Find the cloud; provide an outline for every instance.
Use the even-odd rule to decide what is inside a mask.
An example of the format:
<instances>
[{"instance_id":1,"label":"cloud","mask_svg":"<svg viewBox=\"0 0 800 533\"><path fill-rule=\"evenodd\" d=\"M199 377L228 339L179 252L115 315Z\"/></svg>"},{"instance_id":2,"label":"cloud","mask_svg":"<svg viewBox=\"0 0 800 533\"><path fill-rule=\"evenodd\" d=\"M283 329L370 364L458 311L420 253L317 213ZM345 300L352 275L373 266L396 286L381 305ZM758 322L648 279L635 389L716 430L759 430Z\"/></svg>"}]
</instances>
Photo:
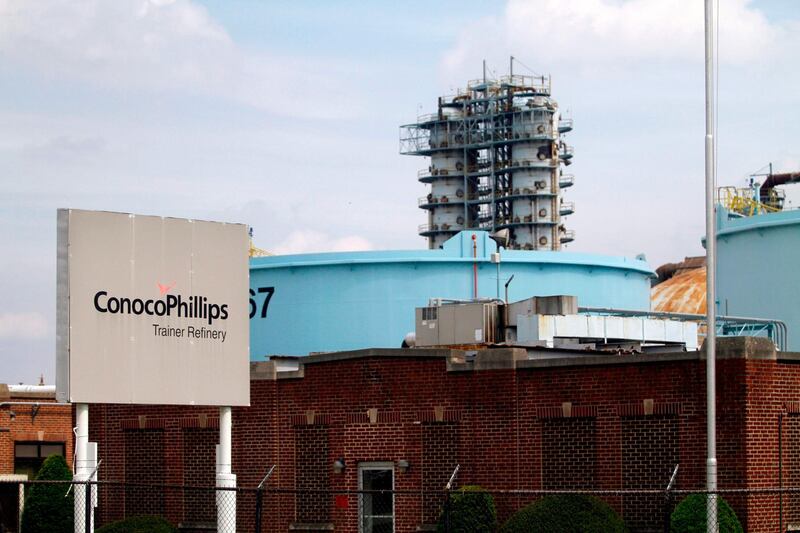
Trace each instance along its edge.
<instances>
[{"instance_id":1,"label":"cloud","mask_svg":"<svg viewBox=\"0 0 800 533\"><path fill-rule=\"evenodd\" d=\"M501 50L536 58L535 68L545 65L599 67L617 69L661 62L703 61L704 23L702 2L687 0L537 0L510 0L501 16L484 18L465 30L444 58L444 67L449 70L459 69L466 63L474 63L476 57L496 57L496 52ZM774 55L793 36L789 26L770 24L762 12L750 6L750 0L730 0L722 3L719 13L720 29L720 61L734 64L758 62Z\"/></svg>"},{"instance_id":2,"label":"cloud","mask_svg":"<svg viewBox=\"0 0 800 533\"><path fill-rule=\"evenodd\" d=\"M47 321L41 313L35 312L7 312L5 313L0 313L0 339L5 340L30 340L41 339L49 335L50 332Z\"/></svg>"},{"instance_id":3,"label":"cloud","mask_svg":"<svg viewBox=\"0 0 800 533\"><path fill-rule=\"evenodd\" d=\"M514 73L530 74L529 68L543 74L552 74L554 97L575 121L575 130L569 133L566 141L577 149L574 165L564 172L576 174L576 186L565 191L565 198L577 204L576 214L564 221L578 235L570 250L632 255L645 251L654 265L703 251L698 244L703 231L704 41L703 2L688 0L508 0L503 11L474 20L441 56L441 83L461 87L480 72L480 60L485 58L492 77L507 74L509 54L518 58ZM787 17L768 19L752 0L719 1L718 134L720 184L726 184L768 161L778 161L795 153L797 92L789 89L800 81L797 71L786 66L796 64L795 50L800 49L800 20ZM758 112L745 112L757 103Z\"/></svg>"},{"instance_id":4,"label":"cloud","mask_svg":"<svg viewBox=\"0 0 800 533\"><path fill-rule=\"evenodd\" d=\"M42 143L32 143L23 147L21 151L23 155L33 159L44 159L57 162L68 161L81 161L95 156L105 151L106 147L105 139L98 137L77 137L65 135L48 138Z\"/></svg>"},{"instance_id":5,"label":"cloud","mask_svg":"<svg viewBox=\"0 0 800 533\"><path fill-rule=\"evenodd\" d=\"M357 235L350 235L342 237L333 237L324 233L312 230L298 230L293 232L273 249L269 251L277 255L294 254L312 252L364 251L373 249L373 245L366 239Z\"/></svg>"},{"instance_id":6,"label":"cloud","mask_svg":"<svg viewBox=\"0 0 800 533\"><path fill-rule=\"evenodd\" d=\"M99 1L79 2L56 0L28 3L4 0L0 4L0 17L5 29L0 35L0 47L6 58L26 63L52 75L76 77L113 84L130 84L163 87L201 81L208 74L209 54L220 59L231 56L234 48L226 32L211 20L205 10L185 1L178 1L160 5L146 0Z\"/></svg>"},{"instance_id":7,"label":"cloud","mask_svg":"<svg viewBox=\"0 0 800 533\"><path fill-rule=\"evenodd\" d=\"M243 49L237 45L223 27L214 21L206 10L188 0L91 0L84 2L69 0L45 0L34 2L0 0L0 57L20 68L31 70L49 78L73 80L116 91L186 91L203 96L225 99L280 115L307 118L339 118L356 114L361 108L349 87L355 76L341 77L341 71L357 72L355 65ZM320 95L338 103L334 106L310 106Z\"/></svg>"}]
</instances>

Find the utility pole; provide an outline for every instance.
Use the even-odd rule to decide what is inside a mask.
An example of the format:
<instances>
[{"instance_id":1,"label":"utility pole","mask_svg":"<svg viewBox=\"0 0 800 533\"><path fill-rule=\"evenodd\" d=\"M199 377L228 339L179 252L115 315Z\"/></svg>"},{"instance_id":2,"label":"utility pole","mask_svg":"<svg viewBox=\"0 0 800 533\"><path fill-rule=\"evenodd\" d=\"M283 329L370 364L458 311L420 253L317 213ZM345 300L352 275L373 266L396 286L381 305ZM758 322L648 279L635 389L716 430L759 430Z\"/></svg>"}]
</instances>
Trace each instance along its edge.
<instances>
[{"instance_id":1,"label":"utility pole","mask_svg":"<svg viewBox=\"0 0 800 533\"><path fill-rule=\"evenodd\" d=\"M707 533L718 533L717 506L717 469L716 446L716 381L715 370L716 348L716 289L715 285L716 251L715 187L714 92L714 19L713 0L705 0L705 162L706 270L707 333L706 338L707 431Z\"/></svg>"}]
</instances>

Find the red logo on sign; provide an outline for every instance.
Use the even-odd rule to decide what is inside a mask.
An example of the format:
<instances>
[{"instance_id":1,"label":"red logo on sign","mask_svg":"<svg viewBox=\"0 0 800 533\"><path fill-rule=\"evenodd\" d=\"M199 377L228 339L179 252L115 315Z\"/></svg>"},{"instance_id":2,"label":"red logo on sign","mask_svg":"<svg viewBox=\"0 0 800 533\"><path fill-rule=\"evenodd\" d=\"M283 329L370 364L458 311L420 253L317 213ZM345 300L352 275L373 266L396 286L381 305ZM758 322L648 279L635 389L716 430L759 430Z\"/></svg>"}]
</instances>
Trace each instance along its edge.
<instances>
[{"instance_id":1,"label":"red logo on sign","mask_svg":"<svg viewBox=\"0 0 800 533\"><path fill-rule=\"evenodd\" d=\"M170 285L164 285L160 283L156 282L161 296L163 296L167 293L177 284L174 280Z\"/></svg>"}]
</instances>

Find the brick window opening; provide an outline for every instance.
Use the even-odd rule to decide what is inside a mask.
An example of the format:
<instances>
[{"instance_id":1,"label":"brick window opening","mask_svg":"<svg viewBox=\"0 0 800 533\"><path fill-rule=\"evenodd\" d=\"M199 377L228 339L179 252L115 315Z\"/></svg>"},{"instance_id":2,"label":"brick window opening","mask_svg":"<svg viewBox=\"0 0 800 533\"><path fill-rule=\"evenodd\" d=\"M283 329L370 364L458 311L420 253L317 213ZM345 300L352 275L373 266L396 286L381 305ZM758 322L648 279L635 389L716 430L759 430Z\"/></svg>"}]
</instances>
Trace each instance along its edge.
<instances>
[{"instance_id":1,"label":"brick window opening","mask_svg":"<svg viewBox=\"0 0 800 533\"><path fill-rule=\"evenodd\" d=\"M296 506L296 521L302 523L326 523L330 521L330 515L329 496L321 493L302 493L303 490L317 491L328 489L330 485L329 479L331 464L329 460L328 431L327 426L297 426L295 430L295 486L298 491L295 502Z\"/></svg>"},{"instance_id":2,"label":"brick window opening","mask_svg":"<svg viewBox=\"0 0 800 533\"><path fill-rule=\"evenodd\" d=\"M125 454L125 480L131 483L148 484L164 484L165 480L164 437L163 430L131 430L124 432ZM125 516L144 515L156 515L163 516L164 510L164 491L156 490L146 487L129 487L125 489Z\"/></svg>"},{"instance_id":3,"label":"brick window opening","mask_svg":"<svg viewBox=\"0 0 800 533\"><path fill-rule=\"evenodd\" d=\"M544 490L596 489L596 472L597 468L596 451L596 422L594 418L548 418L542 420L542 470L543 486Z\"/></svg>"},{"instance_id":4,"label":"brick window opening","mask_svg":"<svg viewBox=\"0 0 800 533\"><path fill-rule=\"evenodd\" d=\"M219 434L217 429L196 429L192 428L183 430L183 459L184 463L183 476L184 485L198 487L213 487L216 483L215 475L216 463L216 445L218 441ZM198 523L216 523L215 492L210 490L184 490L184 504L185 522Z\"/></svg>"},{"instance_id":5,"label":"brick window opening","mask_svg":"<svg viewBox=\"0 0 800 533\"><path fill-rule=\"evenodd\" d=\"M34 479L38 471L48 456L55 455L65 456L65 444L62 442L16 442L14 448L14 474L27 475L29 479Z\"/></svg>"},{"instance_id":6,"label":"brick window opening","mask_svg":"<svg viewBox=\"0 0 800 533\"><path fill-rule=\"evenodd\" d=\"M800 416L792 414L783 418L783 483L783 487L800 487ZM792 525L800 524L800 494L787 492L784 496L784 523Z\"/></svg>"},{"instance_id":7,"label":"brick window opening","mask_svg":"<svg viewBox=\"0 0 800 533\"><path fill-rule=\"evenodd\" d=\"M676 465L679 461L679 419L675 416L638 416L621 418L621 425L623 490L665 489ZM659 495L626 495L623 499L623 517L633 531L659 531L663 528L664 498Z\"/></svg>"},{"instance_id":8,"label":"brick window opening","mask_svg":"<svg viewBox=\"0 0 800 533\"><path fill-rule=\"evenodd\" d=\"M457 445L459 441L459 433L457 424L430 423L422 426L422 443L423 447L422 462L422 475L423 493L422 497L423 515L423 524L436 524L444 504L443 489L458 462L457 451Z\"/></svg>"}]
</instances>

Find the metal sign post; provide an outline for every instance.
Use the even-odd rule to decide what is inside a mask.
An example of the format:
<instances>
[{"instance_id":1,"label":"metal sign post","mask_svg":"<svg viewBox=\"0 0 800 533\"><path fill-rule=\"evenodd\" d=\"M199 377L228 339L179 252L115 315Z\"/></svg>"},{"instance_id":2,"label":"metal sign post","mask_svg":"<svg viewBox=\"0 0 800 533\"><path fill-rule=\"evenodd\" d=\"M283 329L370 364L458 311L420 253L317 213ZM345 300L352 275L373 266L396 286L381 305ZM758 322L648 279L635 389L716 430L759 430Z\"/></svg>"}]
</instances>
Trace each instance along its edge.
<instances>
[{"instance_id":1,"label":"metal sign post","mask_svg":"<svg viewBox=\"0 0 800 533\"><path fill-rule=\"evenodd\" d=\"M73 481L85 481L89 480L89 473L92 469L89 465L88 443L89 429L89 404L81 403L75 405L76 415L74 472ZM90 495L88 489L89 485L76 485L74 487L74 533L83 533L87 531L92 531L91 520Z\"/></svg>"},{"instance_id":2,"label":"metal sign post","mask_svg":"<svg viewBox=\"0 0 800 533\"><path fill-rule=\"evenodd\" d=\"M220 428L219 432L220 442L217 451L216 486L223 489L236 489L236 475L232 473L232 418L231 407L222 406L220 410ZM217 490L216 498L217 514L217 531L223 533L236 533L236 490Z\"/></svg>"}]
</instances>

